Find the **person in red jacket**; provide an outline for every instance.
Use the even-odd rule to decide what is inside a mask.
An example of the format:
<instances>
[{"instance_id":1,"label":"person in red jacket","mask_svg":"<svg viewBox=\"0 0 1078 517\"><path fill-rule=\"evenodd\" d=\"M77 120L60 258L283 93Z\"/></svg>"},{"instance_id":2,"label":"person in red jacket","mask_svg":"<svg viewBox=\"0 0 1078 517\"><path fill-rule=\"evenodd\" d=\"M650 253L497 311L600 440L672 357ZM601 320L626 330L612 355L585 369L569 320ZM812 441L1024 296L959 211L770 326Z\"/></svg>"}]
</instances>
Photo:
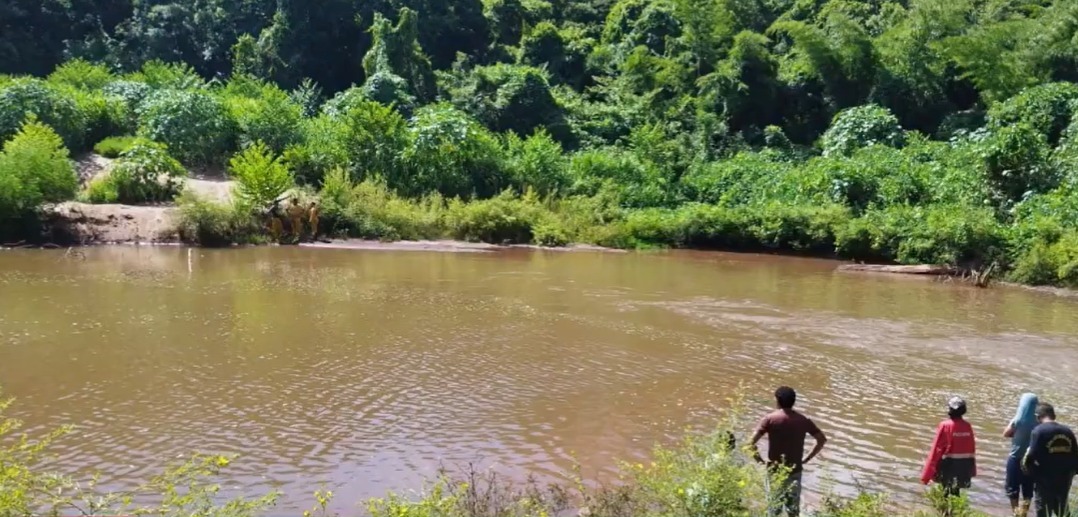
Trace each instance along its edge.
<instances>
[{"instance_id":1,"label":"person in red jacket","mask_svg":"<svg viewBox=\"0 0 1078 517\"><path fill-rule=\"evenodd\" d=\"M922 483L926 485L933 481L941 485L946 495L950 497L958 496L962 490L970 487L972 478L976 476L975 439L972 427L963 417L967 410L965 401L957 396L948 401L948 419L939 424L935 438L927 458L921 478Z\"/></svg>"}]
</instances>

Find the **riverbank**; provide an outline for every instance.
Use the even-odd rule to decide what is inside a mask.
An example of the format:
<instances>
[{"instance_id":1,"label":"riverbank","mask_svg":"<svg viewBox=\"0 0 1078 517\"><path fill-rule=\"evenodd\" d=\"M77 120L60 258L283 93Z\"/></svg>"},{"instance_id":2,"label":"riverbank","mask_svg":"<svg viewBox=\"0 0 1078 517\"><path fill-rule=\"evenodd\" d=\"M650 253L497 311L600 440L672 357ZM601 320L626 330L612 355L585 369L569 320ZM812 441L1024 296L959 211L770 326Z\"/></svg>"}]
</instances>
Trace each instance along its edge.
<instances>
[{"instance_id":1,"label":"riverbank","mask_svg":"<svg viewBox=\"0 0 1078 517\"><path fill-rule=\"evenodd\" d=\"M181 207L173 205L143 206L116 204L92 204L72 201L44 207L43 223L47 229L40 244L49 247L108 245L199 245L185 238L182 228L183 214ZM558 246L480 242L441 238L392 240L384 239L340 238L298 243L300 247L315 249L334 249L471 253L485 253L515 249L528 249L571 252L590 251L625 254L626 249L589 244L566 244ZM976 283L979 272L971 269L945 265L868 264L843 262L836 266L836 271L847 273L898 275ZM223 206L231 201L232 182L217 178L207 179L189 179L185 187L191 195ZM1078 296L1078 290L1049 286L1033 286L1010 282L998 283L1064 297ZM768 254L841 260L832 253L785 250L766 250ZM714 251L728 251L765 252L759 249L743 250L715 249ZM28 245L24 242L4 243L7 247ZM91 162L100 166L102 159Z\"/></svg>"}]
</instances>

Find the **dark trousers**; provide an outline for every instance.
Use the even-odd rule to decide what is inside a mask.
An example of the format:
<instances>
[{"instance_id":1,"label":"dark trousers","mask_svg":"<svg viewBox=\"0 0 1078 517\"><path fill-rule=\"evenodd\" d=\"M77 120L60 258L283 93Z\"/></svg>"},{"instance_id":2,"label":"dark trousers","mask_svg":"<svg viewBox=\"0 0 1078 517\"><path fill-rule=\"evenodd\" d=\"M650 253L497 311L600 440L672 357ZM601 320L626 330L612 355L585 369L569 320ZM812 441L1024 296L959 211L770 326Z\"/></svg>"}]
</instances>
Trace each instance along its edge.
<instances>
[{"instance_id":1,"label":"dark trousers","mask_svg":"<svg viewBox=\"0 0 1078 517\"><path fill-rule=\"evenodd\" d=\"M772 517L776 517L781 515L784 510L788 517L799 517L800 513L800 501L802 489L802 476L803 472L798 472L789 474L778 487L778 494L772 494L771 508L768 514Z\"/></svg>"},{"instance_id":2,"label":"dark trousers","mask_svg":"<svg viewBox=\"0 0 1078 517\"><path fill-rule=\"evenodd\" d=\"M1062 478L1046 479L1035 479L1035 494L1034 499L1037 517L1069 517L1068 504L1068 499L1072 481L1072 476L1063 476Z\"/></svg>"}]
</instances>

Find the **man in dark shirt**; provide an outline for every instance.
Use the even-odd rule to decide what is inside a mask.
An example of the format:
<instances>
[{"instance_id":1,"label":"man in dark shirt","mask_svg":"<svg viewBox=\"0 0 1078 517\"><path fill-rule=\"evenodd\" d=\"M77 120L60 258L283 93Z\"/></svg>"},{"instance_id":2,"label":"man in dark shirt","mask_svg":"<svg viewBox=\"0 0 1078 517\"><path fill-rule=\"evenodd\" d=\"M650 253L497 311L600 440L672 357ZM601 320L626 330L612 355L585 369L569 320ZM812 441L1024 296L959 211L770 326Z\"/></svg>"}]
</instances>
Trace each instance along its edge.
<instances>
[{"instance_id":1,"label":"man in dark shirt","mask_svg":"<svg viewBox=\"0 0 1078 517\"><path fill-rule=\"evenodd\" d=\"M819 454L826 442L826 437L810 419L793 409L796 399L796 392L791 387L783 386L776 389L775 396L778 409L762 418L750 443L755 448L758 442L764 435L768 435L768 465L775 471L783 471L787 474L780 486L778 495L781 499L781 505L772 505L770 515L779 516L784 508L789 517L799 516L803 466ZM815 446L808 456L804 456L805 437L811 435L815 441ZM763 461L757 451L755 456L758 461Z\"/></svg>"},{"instance_id":2,"label":"man in dark shirt","mask_svg":"<svg viewBox=\"0 0 1078 517\"><path fill-rule=\"evenodd\" d=\"M1048 404L1038 404L1035 414L1040 423L1032 431L1030 443L1022 462L1022 468L1033 478L1035 490L1035 501L1037 517L1064 516L1068 515L1068 498L1073 478L1078 470L1078 443L1071 429L1056 422L1054 408Z\"/></svg>"}]
</instances>

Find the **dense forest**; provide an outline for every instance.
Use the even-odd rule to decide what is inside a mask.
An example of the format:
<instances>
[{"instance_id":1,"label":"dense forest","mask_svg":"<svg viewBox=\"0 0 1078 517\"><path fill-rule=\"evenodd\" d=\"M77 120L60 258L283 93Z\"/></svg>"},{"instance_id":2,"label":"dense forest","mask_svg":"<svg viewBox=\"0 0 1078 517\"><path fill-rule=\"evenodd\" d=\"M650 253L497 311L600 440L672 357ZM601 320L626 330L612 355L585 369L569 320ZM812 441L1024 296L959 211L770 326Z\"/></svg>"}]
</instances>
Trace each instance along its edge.
<instances>
[{"instance_id":1,"label":"dense forest","mask_svg":"<svg viewBox=\"0 0 1078 517\"><path fill-rule=\"evenodd\" d=\"M793 251L871 261L950 264L994 271L1026 283L1078 286L1078 87L1078 1L1057 0L193 0L9 0L0 5L0 136L0 232L14 232L38 204L74 198L79 188L66 160L94 148L118 156L115 180L77 194L93 202L167 201L177 194L174 184L152 180L197 166L224 166L244 185L237 207L218 207L180 196L195 241L241 240L254 230L256 206L296 183L322 198L327 232L379 238L451 237L555 245L576 241L624 247L661 246Z\"/></svg>"}]
</instances>

